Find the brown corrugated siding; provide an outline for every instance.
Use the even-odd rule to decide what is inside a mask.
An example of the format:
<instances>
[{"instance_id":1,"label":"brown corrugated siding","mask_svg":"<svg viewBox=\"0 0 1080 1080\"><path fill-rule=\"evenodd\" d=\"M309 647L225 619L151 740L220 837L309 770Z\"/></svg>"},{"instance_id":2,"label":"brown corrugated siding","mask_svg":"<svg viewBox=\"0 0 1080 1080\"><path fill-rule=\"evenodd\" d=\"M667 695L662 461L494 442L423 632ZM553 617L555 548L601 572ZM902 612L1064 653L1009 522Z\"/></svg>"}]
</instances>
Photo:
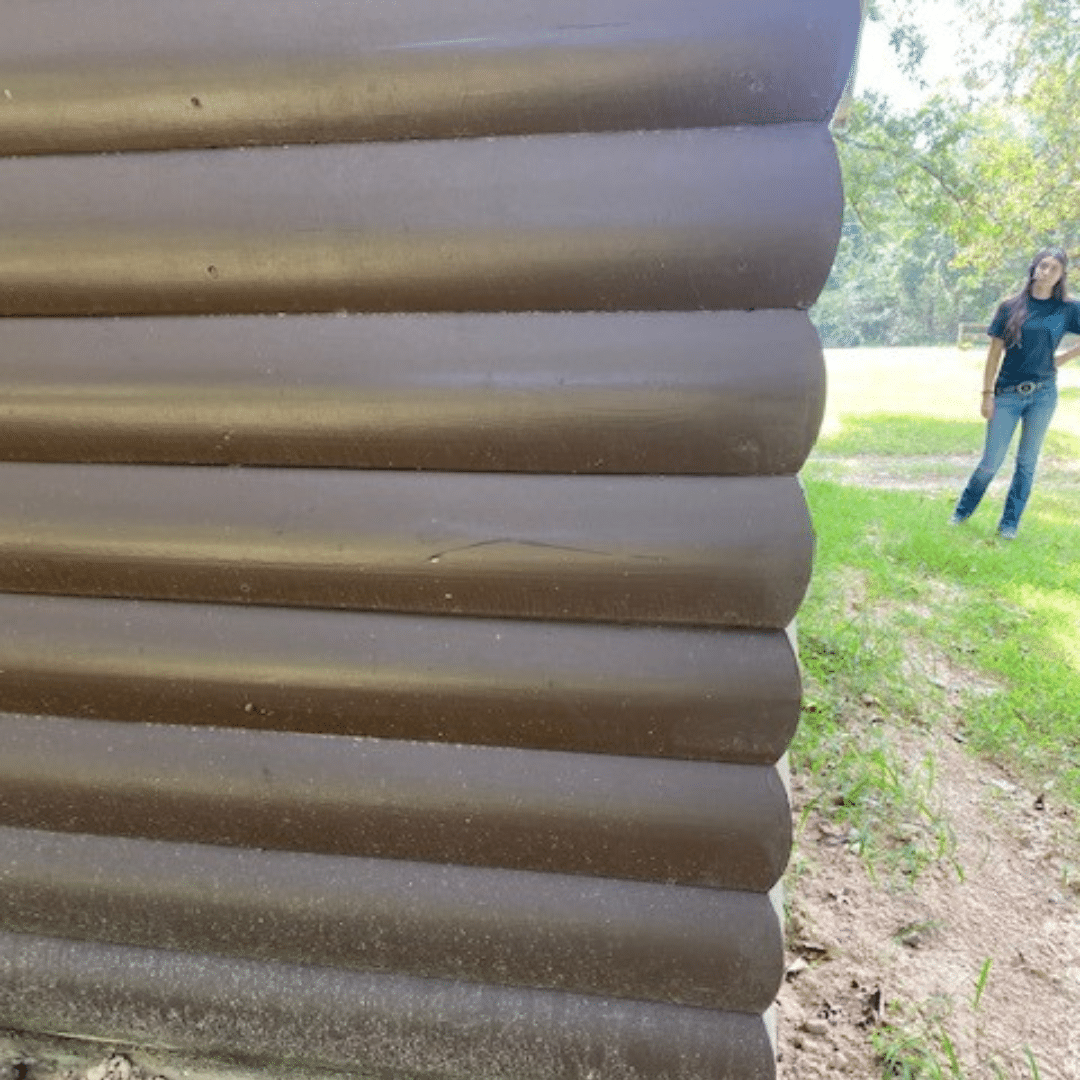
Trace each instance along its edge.
<instances>
[{"instance_id":1,"label":"brown corrugated siding","mask_svg":"<svg viewBox=\"0 0 1080 1080\"><path fill-rule=\"evenodd\" d=\"M776 766L684 761L374 739L346 739L277 732L258 732L1 714L0 825L45 828L56 831L327 854L416 860L760 891L772 888L783 871L790 841L790 811L784 783Z\"/></svg>"},{"instance_id":2,"label":"brown corrugated siding","mask_svg":"<svg viewBox=\"0 0 1080 1080\"><path fill-rule=\"evenodd\" d=\"M353 613L225 605L114 601L0 594L0 709L141 722L206 725L687 759L774 763L794 732L800 697L799 676L789 639L784 633Z\"/></svg>"},{"instance_id":3,"label":"brown corrugated siding","mask_svg":"<svg viewBox=\"0 0 1080 1080\"><path fill-rule=\"evenodd\" d=\"M701 1080L773 1080L775 1069L768 1017L630 1000L349 971L25 935L0 933L0 1009L11 1026L26 1030L78 1031L113 1041L122 1030L151 1045L261 1064L270 1076L276 1063L336 1068L349 1075L392 1077L512 1077L516 1080L579 1080L583 1075Z\"/></svg>"},{"instance_id":4,"label":"brown corrugated siding","mask_svg":"<svg viewBox=\"0 0 1080 1080\"><path fill-rule=\"evenodd\" d=\"M824 401L824 369L819 342L804 311L768 310L682 313L487 314L190 318L0 319L0 460L225 464L451 471L713 475L792 474L799 469L817 433Z\"/></svg>"},{"instance_id":5,"label":"brown corrugated siding","mask_svg":"<svg viewBox=\"0 0 1080 1080\"><path fill-rule=\"evenodd\" d=\"M338 608L357 610L657 624L782 628L793 618L809 578L812 541L804 496L793 478L614 477L200 469L49 465L1 463L0 586L4 591Z\"/></svg>"},{"instance_id":6,"label":"brown corrugated siding","mask_svg":"<svg viewBox=\"0 0 1080 1080\"><path fill-rule=\"evenodd\" d=\"M9 93L0 109L0 153L23 154L367 140L442 139L495 135L686 128L828 119L850 64L856 29L848 0L809 4L802 0L780 0L750 5L740 0L593 0L585 7L577 0L456 0L455 4L415 0L360 5L349 0L322 0L317 7L284 0L179 0L152 10L137 0L95 0L92 19L79 0L7 0L0 56Z\"/></svg>"},{"instance_id":7,"label":"brown corrugated siding","mask_svg":"<svg viewBox=\"0 0 1080 1080\"><path fill-rule=\"evenodd\" d=\"M839 236L842 205L840 174L831 137L821 124L791 124L712 130L648 132L73 157L59 170L51 157L0 159L0 227L6 234L0 253L0 311L14 315L222 314L337 311L588 311L809 307L825 283Z\"/></svg>"},{"instance_id":8,"label":"brown corrugated siding","mask_svg":"<svg viewBox=\"0 0 1080 1080\"><path fill-rule=\"evenodd\" d=\"M286 1062L380 1077L452 1080L773 1080L769 1008L784 969L777 887L792 841L783 756L798 717L800 675L787 629L809 580L814 536L797 478L822 418L822 350L805 313L826 279L838 240L843 192L827 120L845 82L860 11L857 1L620 0L345 2L180 0L150 9L135 0L11 0L0 14L0 189L0 748L0 1025L243 1059L270 1073Z\"/></svg>"}]
</instances>

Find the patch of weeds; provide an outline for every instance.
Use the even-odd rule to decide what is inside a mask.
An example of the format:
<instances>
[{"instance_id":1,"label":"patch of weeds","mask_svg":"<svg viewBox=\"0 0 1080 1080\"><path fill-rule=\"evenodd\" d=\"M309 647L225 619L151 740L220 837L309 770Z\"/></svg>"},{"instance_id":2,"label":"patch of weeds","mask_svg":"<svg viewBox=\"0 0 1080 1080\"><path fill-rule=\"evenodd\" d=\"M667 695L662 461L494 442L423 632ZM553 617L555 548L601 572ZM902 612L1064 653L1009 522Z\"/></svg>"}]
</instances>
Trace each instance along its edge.
<instances>
[{"instance_id":1,"label":"patch of weeds","mask_svg":"<svg viewBox=\"0 0 1080 1080\"><path fill-rule=\"evenodd\" d=\"M969 1020L974 1020L974 1047L970 1052L976 1060L970 1066L962 1061L956 1040L949 1032L957 1027L953 1001L945 997L935 997L917 1005L895 1002L890 1004L886 1021L871 1034L871 1040L884 1076L898 1080L960 1080L977 1075L991 1075L997 1078L1028 1076L1032 1080L1041 1080L1038 1063L1029 1046L1024 1046L1016 1061L1004 1061L995 1055L985 1055L982 1049L983 1035L979 1010L992 968L992 959L987 957L976 976Z\"/></svg>"},{"instance_id":2,"label":"patch of weeds","mask_svg":"<svg viewBox=\"0 0 1080 1080\"><path fill-rule=\"evenodd\" d=\"M951 1003L943 999L934 999L919 1008L892 1004L889 1011L895 1015L871 1034L872 1045L885 1076L899 1080L962 1080L964 1075L956 1047L945 1025L951 1011Z\"/></svg>"},{"instance_id":3,"label":"patch of weeds","mask_svg":"<svg viewBox=\"0 0 1080 1080\"><path fill-rule=\"evenodd\" d=\"M1056 429L1051 429L1047 434L1042 454L1044 458L1053 461L1059 459L1070 462L1074 462L1080 454L1080 438L1069 432ZM1080 397L1080 388L1076 388L1075 393Z\"/></svg>"},{"instance_id":4,"label":"patch of weeds","mask_svg":"<svg viewBox=\"0 0 1080 1080\"><path fill-rule=\"evenodd\" d=\"M940 708L939 694L926 694L919 680L911 678L907 641L924 620L912 610L926 602L932 591L925 582L896 563L888 552L890 538L881 518L866 528L847 512L846 502L837 486L823 484L811 493L815 501L823 494L831 499L830 514L821 518L822 554L799 623L800 650L806 683L806 706L792 750L793 769L807 777L812 796L809 808L846 827L849 847L865 858L872 873L881 872L913 881L931 865L943 861L955 867L953 833L934 799L935 762L931 756L910 764L893 742L892 723L929 725Z\"/></svg>"}]
</instances>

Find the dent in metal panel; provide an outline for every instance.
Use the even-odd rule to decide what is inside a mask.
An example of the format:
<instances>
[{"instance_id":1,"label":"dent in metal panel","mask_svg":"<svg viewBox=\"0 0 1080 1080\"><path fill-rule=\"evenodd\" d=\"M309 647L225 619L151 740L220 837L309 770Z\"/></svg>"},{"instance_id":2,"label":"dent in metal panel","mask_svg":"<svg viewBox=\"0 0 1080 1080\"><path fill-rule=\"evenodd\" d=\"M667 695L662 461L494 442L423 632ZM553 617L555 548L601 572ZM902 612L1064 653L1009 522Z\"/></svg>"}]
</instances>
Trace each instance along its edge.
<instances>
[{"instance_id":1,"label":"dent in metal panel","mask_svg":"<svg viewBox=\"0 0 1080 1080\"><path fill-rule=\"evenodd\" d=\"M565 477L455 474L68 466L0 463L0 587L8 591L547 619L781 628L794 616L809 580L812 543L804 493L793 478Z\"/></svg>"}]
</instances>

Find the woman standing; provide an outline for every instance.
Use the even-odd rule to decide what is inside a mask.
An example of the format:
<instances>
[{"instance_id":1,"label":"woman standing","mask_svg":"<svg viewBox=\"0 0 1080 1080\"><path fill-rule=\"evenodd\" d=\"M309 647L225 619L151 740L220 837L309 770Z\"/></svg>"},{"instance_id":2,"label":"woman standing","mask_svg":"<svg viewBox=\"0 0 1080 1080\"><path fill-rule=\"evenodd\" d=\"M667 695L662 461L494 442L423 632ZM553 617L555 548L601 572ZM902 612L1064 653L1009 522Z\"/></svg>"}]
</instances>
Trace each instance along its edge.
<instances>
[{"instance_id":1,"label":"woman standing","mask_svg":"<svg viewBox=\"0 0 1080 1080\"><path fill-rule=\"evenodd\" d=\"M1080 346L1056 355L1057 349L1065 332L1080 334L1080 303L1066 298L1067 255L1063 250L1045 250L1036 255L1029 269L1026 285L1019 293L1001 303L987 331L991 338L984 372L981 414L988 421L984 453L957 504L950 523L961 524L974 512L1003 461L1018 422L1021 429L1015 469L998 528L999 537L1014 539L1033 484L1038 456L1057 403L1056 368L1080 353Z\"/></svg>"}]
</instances>

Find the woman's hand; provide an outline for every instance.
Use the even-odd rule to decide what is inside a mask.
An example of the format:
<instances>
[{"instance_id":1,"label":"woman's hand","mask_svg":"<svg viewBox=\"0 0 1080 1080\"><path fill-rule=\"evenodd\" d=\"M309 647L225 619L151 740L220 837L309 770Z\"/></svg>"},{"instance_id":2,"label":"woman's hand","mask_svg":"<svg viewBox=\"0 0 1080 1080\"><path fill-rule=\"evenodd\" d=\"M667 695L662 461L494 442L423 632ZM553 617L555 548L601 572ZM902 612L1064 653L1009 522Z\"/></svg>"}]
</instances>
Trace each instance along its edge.
<instances>
[{"instance_id":1,"label":"woman's hand","mask_svg":"<svg viewBox=\"0 0 1080 1080\"><path fill-rule=\"evenodd\" d=\"M992 419L994 412L994 395L991 393L983 393L981 401L981 414L984 419L988 421Z\"/></svg>"}]
</instances>

